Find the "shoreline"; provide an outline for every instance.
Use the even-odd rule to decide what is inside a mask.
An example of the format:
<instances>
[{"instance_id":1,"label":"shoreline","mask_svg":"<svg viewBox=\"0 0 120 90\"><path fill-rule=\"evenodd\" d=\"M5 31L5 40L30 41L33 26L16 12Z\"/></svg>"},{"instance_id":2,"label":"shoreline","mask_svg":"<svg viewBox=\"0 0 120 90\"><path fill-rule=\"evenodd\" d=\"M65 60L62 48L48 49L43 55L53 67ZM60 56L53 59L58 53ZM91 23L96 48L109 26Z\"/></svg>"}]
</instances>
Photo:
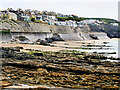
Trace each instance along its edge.
<instances>
[{"instance_id":1,"label":"shoreline","mask_svg":"<svg viewBox=\"0 0 120 90\"><path fill-rule=\"evenodd\" d=\"M110 39L98 40L92 40L78 41L56 41L52 43L49 44L52 45L57 45L54 47L42 45L36 45L32 44L34 45L30 44L21 44L17 43L19 44L15 43L14 44L10 43L7 43L3 44L5 43L0 44L0 47L19 47L17 46L22 47L25 49L33 49L38 50L36 49L43 51L54 51L65 50L67 49L63 46L68 46L68 47L72 46L73 47L82 46L83 44L87 44L91 43L92 44L96 44L102 42L106 42L114 40L118 40L120 38L114 38Z\"/></svg>"}]
</instances>

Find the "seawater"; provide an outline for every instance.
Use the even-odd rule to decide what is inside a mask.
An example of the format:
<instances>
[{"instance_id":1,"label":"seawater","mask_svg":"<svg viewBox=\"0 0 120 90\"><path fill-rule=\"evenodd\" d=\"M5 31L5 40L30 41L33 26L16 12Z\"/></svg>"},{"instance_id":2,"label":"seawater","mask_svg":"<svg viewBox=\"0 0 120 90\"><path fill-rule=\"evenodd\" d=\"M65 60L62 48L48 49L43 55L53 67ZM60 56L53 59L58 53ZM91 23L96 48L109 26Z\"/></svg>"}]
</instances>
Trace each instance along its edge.
<instances>
[{"instance_id":1,"label":"seawater","mask_svg":"<svg viewBox=\"0 0 120 90\"><path fill-rule=\"evenodd\" d=\"M75 49L78 51L92 53L96 52L97 53L102 53L102 52L106 53L110 53L117 52L114 54L103 54L108 57L120 58L120 38L116 38L118 39L108 40L104 41L96 44L96 43L93 45L102 45L111 46L109 47L86 47L89 48L93 48L91 49ZM120 61L120 60L113 60L107 59L110 61ZM107 43L104 43L105 42ZM101 48L101 49L100 50L100 48Z\"/></svg>"}]
</instances>

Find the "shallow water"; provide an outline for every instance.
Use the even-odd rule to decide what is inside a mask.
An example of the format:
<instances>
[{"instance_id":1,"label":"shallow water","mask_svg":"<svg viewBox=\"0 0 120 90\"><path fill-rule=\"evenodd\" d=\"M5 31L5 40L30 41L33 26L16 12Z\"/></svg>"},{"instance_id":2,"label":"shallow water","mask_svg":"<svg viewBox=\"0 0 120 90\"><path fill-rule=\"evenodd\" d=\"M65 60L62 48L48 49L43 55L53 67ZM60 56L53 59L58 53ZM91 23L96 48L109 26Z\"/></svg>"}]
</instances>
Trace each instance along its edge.
<instances>
[{"instance_id":1,"label":"shallow water","mask_svg":"<svg viewBox=\"0 0 120 90\"><path fill-rule=\"evenodd\" d=\"M94 46L94 47L85 47L85 48L88 48L88 49L76 49L77 51L81 51L81 52L88 52L88 53L92 53L95 52L95 53L106 53L106 54L102 54L108 57L120 58L120 52L119 51L120 51L120 39L114 39L114 40L105 41L95 44L94 45L105 45L108 46L108 47L101 47L99 46L99 47L96 47ZM111 61L112 63L114 61L116 62L120 60L111 60L109 59L107 61ZM114 54L108 54L108 53L114 53ZM106 42L104 43L104 42ZM91 44L91 45L93 45ZM109 47L110 46L110 47ZM83 47L84 48L84 47ZM91 49L90 49L91 48Z\"/></svg>"}]
</instances>

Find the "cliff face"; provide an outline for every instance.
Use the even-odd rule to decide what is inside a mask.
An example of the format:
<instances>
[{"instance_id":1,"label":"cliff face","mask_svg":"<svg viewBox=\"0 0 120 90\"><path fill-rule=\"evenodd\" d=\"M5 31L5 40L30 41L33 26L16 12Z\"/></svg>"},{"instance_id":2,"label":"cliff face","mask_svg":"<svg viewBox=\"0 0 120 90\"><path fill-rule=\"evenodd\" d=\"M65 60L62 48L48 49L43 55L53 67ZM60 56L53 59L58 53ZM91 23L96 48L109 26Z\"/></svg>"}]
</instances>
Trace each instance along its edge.
<instances>
[{"instance_id":1,"label":"cliff face","mask_svg":"<svg viewBox=\"0 0 120 90\"><path fill-rule=\"evenodd\" d=\"M9 35L9 38L12 39L18 36L24 36L30 40L30 41L34 41L38 39L42 39L49 38L53 37L53 34L55 34L59 35L59 37L66 41L71 40L82 40L99 39L106 39L110 38L107 36L111 36L113 37L118 36L114 33L110 33L114 27L108 25L107 27L107 25L95 26L90 26L86 25L80 28L75 28L67 26L60 26L50 25L39 23L34 23L20 22L16 22L11 21L7 22L0 22L0 27L1 25L0 29L9 29L11 31L11 35ZM3 35L3 39L1 40L8 39L7 36ZM114 32L117 32L117 30L115 31L114 29ZM92 38L91 36L92 34Z\"/></svg>"},{"instance_id":2,"label":"cliff face","mask_svg":"<svg viewBox=\"0 0 120 90\"><path fill-rule=\"evenodd\" d=\"M50 25L39 23L30 23L22 22L14 23L16 22L11 22L7 23L9 22L3 22L5 23L0 23L1 24L3 29L5 28L6 29L10 29L12 33L13 32L33 32L48 33L74 33L75 32L73 28L65 26L60 26Z\"/></svg>"},{"instance_id":3,"label":"cliff face","mask_svg":"<svg viewBox=\"0 0 120 90\"><path fill-rule=\"evenodd\" d=\"M92 32L103 32L107 33L108 37L113 38L120 38L120 28L111 24L102 24L98 26L94 26L90 25L89 27L90 27Z\"/></svg>"}]
</instances>

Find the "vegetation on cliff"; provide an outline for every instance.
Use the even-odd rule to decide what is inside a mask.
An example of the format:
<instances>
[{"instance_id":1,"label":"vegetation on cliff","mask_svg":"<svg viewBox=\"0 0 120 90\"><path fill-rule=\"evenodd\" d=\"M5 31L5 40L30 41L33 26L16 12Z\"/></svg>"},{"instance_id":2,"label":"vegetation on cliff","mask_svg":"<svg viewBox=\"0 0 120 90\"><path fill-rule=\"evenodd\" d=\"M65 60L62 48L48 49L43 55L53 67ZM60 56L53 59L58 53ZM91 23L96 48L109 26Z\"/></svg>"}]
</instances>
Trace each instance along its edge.
<instances>
[{"instance_id":1,"label":"vegetation on cliff","mask_svg":"<svg viewBox=\"0 0 120 90\"><path fill-rule=\"evenodd\" d=\"M107 23L119 23L117 20L108 18L84 18L84 20L94 19L97 20L103 21Z\"/></svg>"},{"instance_id":2,"label":"vegetation on cliff","mask_svg":"<svg viewBox=\"0 0 120 90\"><path fill-rule=\"evenodd\" d=\"M106 18L91 18L79 17L57 17L58 19L58 21L64 21L68 20L79 21L88 20L92 19L106 22L107 23L120 23L120 22L114 19Z\"/></svg>"},{"instance_id":3,"label":"vegetation on cliff","mask_svg":"<svg viewBox=\"0 0 120 90\"><path fill-rule=\"evenodd\" d=\"M63 21L70 20L77 21L81 21L85 19L81 17L80 18L76 17L75 17L57 17L58 21Z\"/></svg>"}]
</instances>

